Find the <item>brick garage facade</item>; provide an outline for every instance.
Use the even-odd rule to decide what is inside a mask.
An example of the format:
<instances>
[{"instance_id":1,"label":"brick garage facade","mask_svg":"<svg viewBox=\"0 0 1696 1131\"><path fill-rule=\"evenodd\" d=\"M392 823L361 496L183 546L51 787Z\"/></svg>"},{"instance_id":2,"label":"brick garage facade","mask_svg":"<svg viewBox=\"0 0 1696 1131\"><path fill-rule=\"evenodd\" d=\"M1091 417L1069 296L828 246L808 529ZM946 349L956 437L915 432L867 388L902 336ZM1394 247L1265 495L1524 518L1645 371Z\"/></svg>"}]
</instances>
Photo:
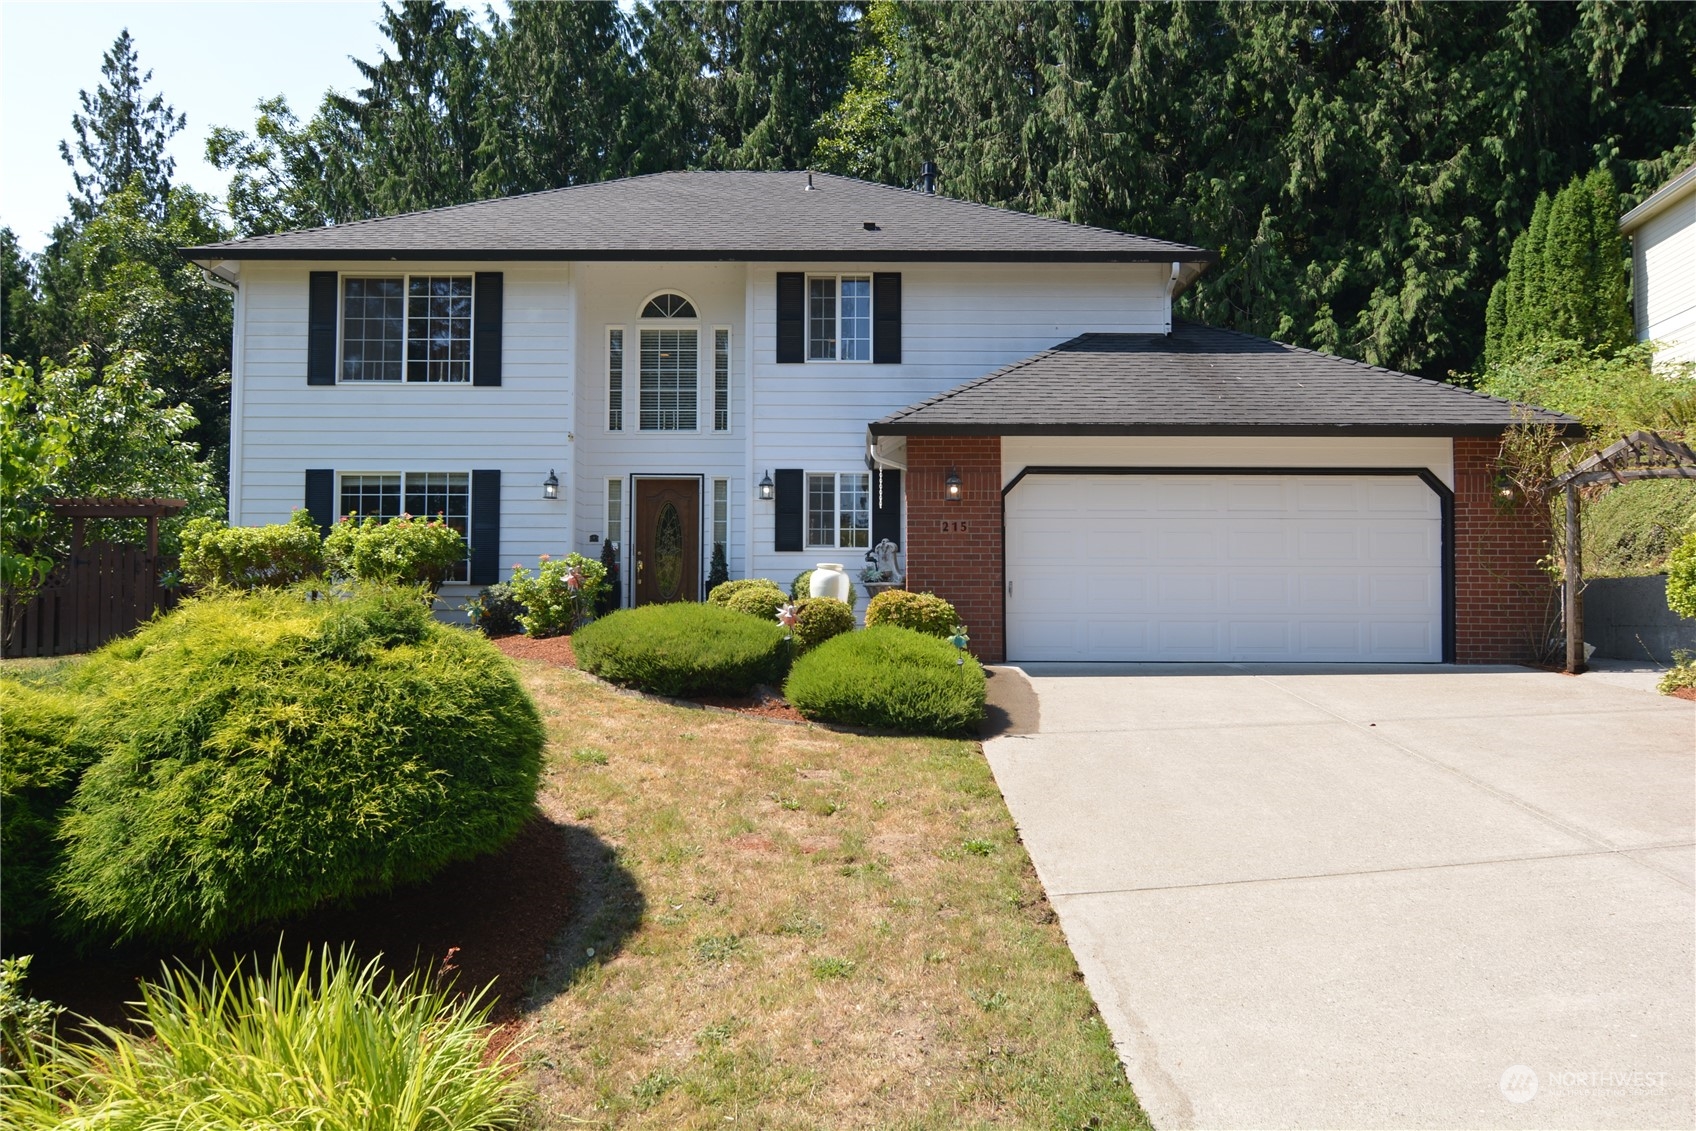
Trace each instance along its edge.
<instances>
[{"instance_id":1,"label":"brick garage facade","mask_svg":"<svg viewBox=\"0 0 1696 1131\"><path fill-rule=\"evenodd\" d=\"M938 593L954 605L971 632L973 653L986 663L1005 660L1005 626L1001 444L999 437L914 437L908 439L907 521L909 588ZM1455 654L1458 663L1486 663L1530 659L1537 641L1555 631L1556 591L1538 562L1549 551L1547 522L1531 507L1501 508L1495 499L1500 442L1493 438L1457 438L1454 442L1455 497L1454 514ZM962 499L948 502L944 484L951 469L962 477Z\"/></svg>"},{"instance_id":2,"label":"brick garage facade","mask_svg":"<svg viewBox=\"0 0 1696 1131\"><path fill-rule=\"evenodd\" d=\"M1539 641L1558 633L1558 594L1548 574L1537 564L1550 551L1548 522L1535 508L1522 504L1506 509L1497 503L1500 442L1493 438L1461 437L1454 441L1455 496L1454 525L1455 646L1458 663L1483 663L1530 659Z\"/></svg>"},{"instance_id":3,"label":"brick garage facade","mask_svg":"<svg viewBox=\"0 0 1696 1131\"><path fill-rule=\"evenodd\" d=\"M906 504L908 589L935 593L952 603L969 631L973 655L988 663L1005 659L1001 455L1000 437L910 437L907 444ZM945 497L947 474L954 469L962 479L961 499L952 502Z\"/></svg>"}]
</instances>

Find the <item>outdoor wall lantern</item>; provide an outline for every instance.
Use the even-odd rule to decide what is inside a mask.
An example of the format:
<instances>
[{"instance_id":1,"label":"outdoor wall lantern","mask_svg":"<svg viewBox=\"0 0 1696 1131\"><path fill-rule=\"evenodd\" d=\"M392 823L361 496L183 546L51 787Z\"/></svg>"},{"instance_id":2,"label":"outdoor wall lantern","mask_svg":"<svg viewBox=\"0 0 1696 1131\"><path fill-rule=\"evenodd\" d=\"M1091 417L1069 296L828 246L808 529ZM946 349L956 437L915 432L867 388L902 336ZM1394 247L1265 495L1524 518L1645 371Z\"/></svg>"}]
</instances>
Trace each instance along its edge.
<instances>
[{"instance_id":1,"label":"outdoor wall lantern","mask_svg":"<svg viewBox=\"0 0 1696 1131\"><path fill-rule=\"evenodd\" d=\"M559 480L553 469L550 469L550 473L543 483L543 498L550 500L558 499L559 492Z\"/></svg>"},{"instance_id":2,"label":"outdoor wall lantern","mask_svg":"<svg viewBox=\"0 0 1696 1131\"><path fill-rule=\"evenodd\" d=\"M950 501L959 501L962 497L962 481L957 469L949 468L945 480L945 498Z\"/></svg>"},{"instance_id":3,"label":"outdoor wall lantern","mask_svg":"<svg viewBox=\"0 0 1696 1131\"><path fill-rule=\"evenodd\" d=\"M758 496L761 501L771 501L774 497L775 487L768 470L758 485Z\"/></svg>"}]
</instances>

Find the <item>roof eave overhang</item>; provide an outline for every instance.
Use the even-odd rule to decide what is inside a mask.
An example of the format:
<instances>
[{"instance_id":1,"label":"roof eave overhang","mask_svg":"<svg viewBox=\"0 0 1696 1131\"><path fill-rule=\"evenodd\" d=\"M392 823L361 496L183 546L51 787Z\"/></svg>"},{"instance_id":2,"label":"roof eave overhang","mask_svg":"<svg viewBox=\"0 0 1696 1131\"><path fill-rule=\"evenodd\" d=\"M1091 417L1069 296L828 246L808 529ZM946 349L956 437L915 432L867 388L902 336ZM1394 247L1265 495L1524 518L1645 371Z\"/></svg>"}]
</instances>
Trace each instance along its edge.
<instances>
[{"instance_id":1,"label":"roof eave overhang","mask_svg":"<svg viewBox=\"0 0 1696 1131\"><path fill-rule=\"evenodd\" d=\"M1696 163L1682 172L1636 207L1626 213L1619 221L1619 232L1628 235L1696 190Z\"/></svg>"},{"instance_id":2,"label":"roof eave overhang","mask_svg":"<svg viewBox=\"0 0 1696 1131\"><path fill-rule=\"evenodd\" d=\"M1196 273L1219 261L1218 253L1196 249L1167 249L1114 252L1101 251L1043 250L825 249L803 250L743 249L710 250L646 249L569 249L507 248L439 250L401 249L244 248L238 245L179 248L181 255L202 266L219 261L269 260L274 261L556 261L829 262L1038 263L1181 263L1198 265Z\"/></svg>"},{"instance_id":3,"label":"roof eave overhang","mask_svg":"<svg viewBox=\"0 0 1696 1131\"><path fill-rule=\"evenodd\" d=\"M1379 423L1341 424L1162 424L1148 423L1030 424L940 423L884 420L871 423L868 427L872 436L1168 436L1245 436L1268 435L1321 437L1348 436L1494 437L1502 435L1512 423L1389 424ZM1581 437L1586 434L1583 425L1574 419L1550 420L1562 436Z\"/></svg>"}]
</instances>

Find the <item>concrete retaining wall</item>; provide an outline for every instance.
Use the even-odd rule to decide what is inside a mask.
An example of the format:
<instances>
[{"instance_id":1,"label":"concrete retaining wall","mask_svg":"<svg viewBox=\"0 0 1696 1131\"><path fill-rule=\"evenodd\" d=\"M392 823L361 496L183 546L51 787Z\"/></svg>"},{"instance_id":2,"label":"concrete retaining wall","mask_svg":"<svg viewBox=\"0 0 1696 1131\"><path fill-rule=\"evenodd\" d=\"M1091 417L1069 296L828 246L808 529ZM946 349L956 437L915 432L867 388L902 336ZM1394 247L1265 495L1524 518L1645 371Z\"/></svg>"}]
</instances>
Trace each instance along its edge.
<instances>
[{"instance_id":1,"label":"concrete retaining wall","mask_svg":"<svg viewBox=\"0 0 1696 1131\"><path fill-rule=\"evenodd\" d=\"M1603 658L1671 663L1675 649L1696 652L1696 619L1680 618L1666 607L1666 576L1654 576L1588 580L1583 591L1585 639L1596 648L1595 657Z\"/></svg>"}]
</instances>

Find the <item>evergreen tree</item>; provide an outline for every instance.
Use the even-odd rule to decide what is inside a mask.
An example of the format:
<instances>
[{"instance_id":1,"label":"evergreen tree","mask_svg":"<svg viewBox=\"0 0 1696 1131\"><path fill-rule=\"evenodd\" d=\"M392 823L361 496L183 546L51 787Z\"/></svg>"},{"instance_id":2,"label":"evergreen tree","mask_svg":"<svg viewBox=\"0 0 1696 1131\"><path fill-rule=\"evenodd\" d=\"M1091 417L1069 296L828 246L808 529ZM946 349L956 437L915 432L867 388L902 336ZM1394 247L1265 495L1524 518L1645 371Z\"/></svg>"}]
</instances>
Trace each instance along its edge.
<instances>
[{"instance_id":1,"label":"evergreen tree","mask_svg":"<svg viewBox=\"0 0 1696 1131\"><path fill-rule=\"evenodd\" d=\"M161 210L175 166L165 152L169 139L186 126L186 116L177 114L157 92L149 97L144 88L152 79L152 70L141 73L134 41L125 28L102 59L102 81L92 96L86 91L79 92L81 112L72 116L73 141L60 142L60 155L72 169L76 191L70 198L73 217L80 221L89 218L105 198L139 178L141 197L151 209Z\"/></svg>"},{"instance_id":2,"label":"evergreen tree","mask_svg":"<svg viewBox=\"0 0 1696 1131\"><path fill-rule=\"evenodd\" d=\"M35 331L37 298L34 292L33 271L29 260L21 254L14 234L9 227L0 227L0 353L30 364L40 361L40 350Z\"/></svg>"}]
</instances>

